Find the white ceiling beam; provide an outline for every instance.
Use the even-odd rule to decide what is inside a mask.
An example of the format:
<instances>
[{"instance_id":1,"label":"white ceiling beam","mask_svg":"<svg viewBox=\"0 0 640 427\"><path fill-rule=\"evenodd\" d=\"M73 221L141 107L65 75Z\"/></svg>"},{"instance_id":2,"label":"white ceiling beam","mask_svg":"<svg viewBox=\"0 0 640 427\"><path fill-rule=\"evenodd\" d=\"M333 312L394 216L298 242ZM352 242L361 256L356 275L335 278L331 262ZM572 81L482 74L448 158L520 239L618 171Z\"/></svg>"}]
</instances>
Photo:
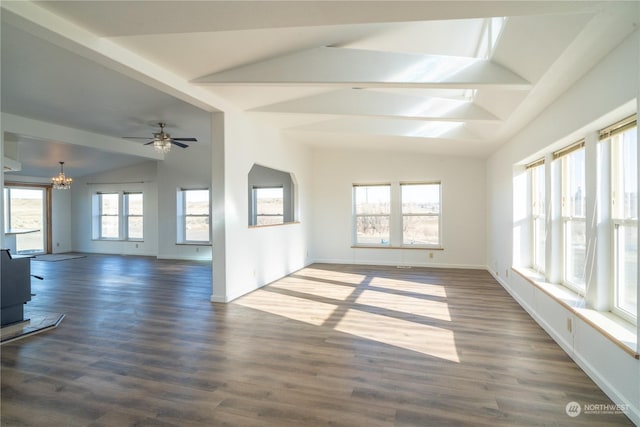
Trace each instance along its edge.
<instances>
[{"instance_id":1,"label":"white ceiling beam","mask_svg":"<svg viewBox=\"0 0 640 427\"><path fill-rule=\"evenodd\" d=\"M44 2L45 7L62 14L77 22L86 22L99 35L109 37L140 35L250 30L255 29L337 25L482 18L502 16L559 14L589 12L597 8L599 2L587 1L472 1L307 1L217 1L154 1L123 2L103 1ZM154 9L149 19L149 8Z\"/></svg>"},{"instance_id":2,"label":"white ceiling beam","mask_svg":"<svg viewBox=\"0 0 640 427\"><path fill-rule=\"evenodd\" d=\"M500 121L493 114L469 101L381 92L370 90L339 90L331 92L264 106L250 110L254 112L268 112L314 114L324 114L386 117L425 120L450 121Z\"/></svg>"},{"instance_id":3,"label":"white ceiling beam","mask_svg":"<svg viewBox=\"0 0 640 427\"><path fill-rule=\"evenodd\" d=\"M420 138L427 139L477 141L481 140L477 135L467 129L462 122L447 122L423 121L395 119L357 118L336 119L288 128L287 131L305 131L335 133L350 133Z\"/></svg>"},{"instance_id":4,"label":"white ceiling beam","mask_svg":"<svg viewBox=\"0 0 640 427\"><path fill-rule=\"evenodd\" d=\"M2 22L6 22L45 40L120 73L193 105L206 111L234 110L238 109L227 101L211 92L190 84L189 81L163 68L141 56L108 39L103 38L55 14L41 6L29 1L5 1L0 4Z\"/></svg>"},{"instance_id":5,"label":"white ceiling beam","mask_svg":"<svg viewBox=\"0 0 640 427\"><path fill-rule=\"evenodd\" d=\"M78 129L40 121L24 117L5 113L1 113L2 131L39 140L57 142L75 145L97 149L101 151L135 156L152 160L164 160L164 155L157 152L148 146L143 145L119 138L115 138Z\"/></svg>"},{"instance_id":6,"label":"white ceiling beam","mask_svg":"<svg viewBox=\"0 0 640 427\"><path fill-rule=\"evenodd\" d=\"M268 59L195 79L192 83L218 85L232 84L237 85L327 85L339 87L409 87L432 88L471 88L494 87L522 90L530 90L531 84L519 76L500 65L484 59L433 55L425 55L329 47L321 47Z\"/></svg>"}]
</instances>

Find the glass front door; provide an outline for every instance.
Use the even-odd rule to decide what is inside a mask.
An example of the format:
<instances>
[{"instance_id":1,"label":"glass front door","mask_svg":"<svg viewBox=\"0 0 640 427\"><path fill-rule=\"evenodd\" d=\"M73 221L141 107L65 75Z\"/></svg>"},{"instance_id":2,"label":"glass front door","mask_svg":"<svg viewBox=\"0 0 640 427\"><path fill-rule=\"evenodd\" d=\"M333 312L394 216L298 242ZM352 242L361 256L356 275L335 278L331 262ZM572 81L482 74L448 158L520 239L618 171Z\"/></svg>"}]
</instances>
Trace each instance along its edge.
<instances>
[{"instance_id":1,"label":"glass front door","mask_svg":"<svg viewBox=\"0 0 640 427\"><path fill-rule=\"evenodd\" d=\"M46 204L46 188L9 186L4 188L5 242L14 253L23 254L46 253Z\"/></svg>"}]
</instances>

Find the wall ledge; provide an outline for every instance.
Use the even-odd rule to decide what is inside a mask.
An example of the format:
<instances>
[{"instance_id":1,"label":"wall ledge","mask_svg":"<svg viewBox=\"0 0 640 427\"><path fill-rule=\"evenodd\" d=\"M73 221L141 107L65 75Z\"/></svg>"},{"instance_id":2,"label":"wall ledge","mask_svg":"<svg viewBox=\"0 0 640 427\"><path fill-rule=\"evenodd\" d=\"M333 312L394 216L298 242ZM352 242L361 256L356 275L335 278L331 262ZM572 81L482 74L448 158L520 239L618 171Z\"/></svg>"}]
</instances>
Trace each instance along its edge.
<instances>
[{"instance_id":1,"label":"wall ledge","mask_svg":"<svg viewBox=\"0 0 640 427\"><path fill-rule=\"evenodd\" d=\"M628 354L636 359L640 359L637 340L637 330L634 325L615 315L609 312L598 311L585 306L584 298L561 285L545 282L541 276L533 270L525 268L520 268L512 267L513 271L557 302L593 328Z\"/></svg>"}]
</instances>

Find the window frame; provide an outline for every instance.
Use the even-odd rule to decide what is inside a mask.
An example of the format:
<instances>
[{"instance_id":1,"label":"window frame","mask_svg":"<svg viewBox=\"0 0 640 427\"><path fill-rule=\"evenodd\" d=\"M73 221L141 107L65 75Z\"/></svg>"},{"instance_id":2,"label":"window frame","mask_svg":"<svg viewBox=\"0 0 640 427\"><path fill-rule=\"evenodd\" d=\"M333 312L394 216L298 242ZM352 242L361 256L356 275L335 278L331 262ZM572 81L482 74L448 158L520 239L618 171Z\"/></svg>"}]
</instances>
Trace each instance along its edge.
<instances>
[{"instance_id":1,"label":"window frame","mask_svg":"<svg viewBox=\"0 0 640 427\"><path fill-rule=\"evenodd\" d=\"M571 203L574 199L571 197L572 181L571 179L572 167L570 163L571 156L580 151L586 156L585 144L583 140L555 153L554 158L558 159L561 163L561 217L562 231L561 235L562 249L562 283L568 288L582 296L586 296L586 246L587 242L586 237L586 203L581 203L580 208L582 211L583 215L576 215ZM585 270L583 273L584 279L584 283L579 283L571 280L568 269L571 264L569 260L569 246L572 242L571 235L572 227L577 224L581 224L585 230L585 259L583 263ZM582 200L584 200L586 193L586 175L584 175L581 184ZM583 159L583 170L585 170L586 163L586 159Z\"/></svg>"},{"instance_id":2,"label":"window frame","mask_svg":"<svg viewBox=\"0 0 640 427\"><path fill-rule=\"evenodd\" d=\"M530 252L531 254L531 268L537 272L544 275L546 271L546 240L547 230L546 217L547 213L546 204L546 167L544 158L526 166L529 174L530 190L530 216L531 238ZM542 223L543 237L542 243L540 245L540 237L538 233L538 225ZM542 251L539 251L541 245ZM539 207L541 202L542 208Z\"/></svg>"},{"instance_id":3,"label":"window frame","mask_svg":"<svg viewBox=\"0 0 640 427\"><path fill-rule=\"evenodd\" d=\"M41 235L42 239L42 250L34 249L22 250L18 251L16 247L16 253L33 255L52 252L52 247L51 243L52 237L52 232L51 221L52 213L51 192L52 186L43 184L5 181L3 189L4 211L3 210L5 233L13 228L12 211L11 205L12 201L11 192L17 190L37 190L42 192L42 222L41 226L35 234ZM19 238L20 234L16 238L16 246ZM28 233L32 236L34 233Z\"/></svg>"},{"instance_id":4,"label":"window frame","mask_svg":"<svg viewBox=\"0 0 640 427\"><path fill-rule=\"evenodd\" d=\"M611 290L611 312L615 315L633 323L637 322L639 312L634 313L627 310L619 304L621 281L620 266L625 263L620 258L620 244L625 242L623 228L628 227L636 228L636 246L638 237L638 188L636 188L635 212L626 213L625 203L618 203L624 196L620 197L620 192L625 190L624 185L624 160L632 157L625 156L622 145L623 135L630 131L637 132L637 123L634 127L628 123L623 128L603 136L601 131L601 139L607 139L611 147L611 160L610 164L611 182L611 194L610 198L611 208L611 237L612 241L611 262L612 285ZM638 282L636 273L636 298L638 298ZM636 152L638 148L638 141L636 136ZM637 175L637 154L635 159ZM638 259L636 254L636 271Z\"/></svg>"},{"instance_id":5,"label":"window frame","mask_svg":"<svg viewBox=\"0 0 640 427\"><path fill-rule=\"evenodd\" d=\"M392 196L392 187L391 183L374 183L372 184L352 184L352 242L354 246L367 247L391 247ZM373 187L383 187L388 188L388 202L389 208L388 213L358 213L357 207L357 190L363 188L370 188ZM365 217L387 218L388 230L387 240L379 243L363 242L358 241L358 220Z\"/></svg>"},{"instance_id":6,"label":"window frame","mask_svg":"<svg viewBox=\"0 0 640 427\"><path fill-rule=\"evenodd\" d=\"M93 240L102 241L119 241L144 242L144 219L145 215L144 208L144 191L120 191L96 191L93 195L96 201L93 209L94 213L94 235ZM133 215L129 214L128 203L128 194L140 194L142 197L142 214L138 215ZM104 237L102 217L113 217L117 218L117 237ZM117 195L118 208L116 214L105 214L103 211L103 205L102 201L105 195ZM142 218L142 238L130 237L128 223L129 217L138 217Z\"/></svg>"},{"instance_id":7,"label":"window frame","mask_svg":"<svg viewBox=\"0 0 640 427\"><path fill-rule=\"evenodd\" d=\"M434 249L438 249L442 248L442 183L439 181L426 181L424 182L401 182L399 194L400 196L400 213L402 222L401 237L402 247L413 247ZM405 213L403 201L403 188L410 186L430 186L433 185L437 186L438 192L438 213ZM438 230L437 241L435 244L413 244L405 242L405 217L436 217Z\"/></svg>"},{"instance_id":8,"label":"window frame","mask_svg":"<svg viewBox=\"0 0 640 427\"><path fill-rule=\"evenodd\" d=\"M178 190L178 227L177 244L210 245L211 241L211 192L209 188L182 188ZM206 214L198 214L188 213L187 208L187 196L189 192L208 192L208 208ZM206 222L208 230L208 236L207 240L195 240L187 239L188 234L187 230L188 220L190 218L206 218Z\"/></svg>"},{"instance_id":9,"label":"window frame","mask_svg":"<svg viewBox=\"0 0 640 427\"><path fill-rule=\"evenodd\" d=\"M131 192L123 192L123 218L124 236L124 240L131 241L144 241L144 195L142 191L133 191ZM130 234L130 226L129 222L130 218L141 218L142 222L142 237L132 237ZM131 214L130 209L130 202L129 200L131 195L140 195L142 198L142 214Z\"/></svg>"},{"instance_id":10,"label":"window frame","mask_svg":"<svg viewBox=\"0 0 640 427\"><path fill-rule=\"evenodd\" d=\"M122 240L122 234L121 230L122 222L121 220L122 204L120 196L120 192L97 192L98 200L98 236L97 240L108 241L115 241ZM116 228L117 232L117 237L105 237L103 230L103 217L114 217L118 220ZM114 195L118 196L117 200L118 202L117 213L113 214L104 214L103 197L106 195Z\"/></svg>"},{"instance_id":11,"label":"window frame","mask_svg":"<svg viewBox=\"0 0 640 427\"><path fill-rule=\"evenodd\" d=\"M285 216L285 210L284 206L285 202L285 195L284 186L280 185L278 186L253 186L252 191L252 209L251 211L253 216L252 221L252 225L258 227L285 224L284 218ZM281 208L280 212L276 214L260 213L259 194L260 190L280 190ZM281 222L271 222L261 223L259 218L266 218L269 217L281 217Z\"/></svg>"}]
</instances>

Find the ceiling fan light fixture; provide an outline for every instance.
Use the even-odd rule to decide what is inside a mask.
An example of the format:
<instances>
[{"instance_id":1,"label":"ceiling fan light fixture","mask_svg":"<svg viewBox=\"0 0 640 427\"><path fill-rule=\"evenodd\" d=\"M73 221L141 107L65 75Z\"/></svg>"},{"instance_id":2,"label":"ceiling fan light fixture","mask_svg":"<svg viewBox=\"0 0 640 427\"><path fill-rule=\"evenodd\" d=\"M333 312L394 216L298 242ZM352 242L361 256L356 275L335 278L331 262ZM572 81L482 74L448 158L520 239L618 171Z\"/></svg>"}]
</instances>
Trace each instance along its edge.
<instances>
[{"instance_id":1,"label":"ceiling fan light fixture","mask_svg":"<svg viewBox=\"0 0 640 427\"><path fill-rule=\"evenodd\" d=\"M153 144L155 151L162 154L166 154L170 151L171 145L171 138L166 135L156 135L153 140Z\"/></svg>"},{"instance_id":2,"label":"ceiling fan light fixture","mask_svg":"<svg viewBox=\"0 0 640 427\"><path fill-rule=\"evenodd\" d=\"M63 169L64 162L60 161L60 173L56 176L52 177L51 181L54 189L64 190L69 189L74 179L65 176Z\"/></svg>"}]
</instances>

